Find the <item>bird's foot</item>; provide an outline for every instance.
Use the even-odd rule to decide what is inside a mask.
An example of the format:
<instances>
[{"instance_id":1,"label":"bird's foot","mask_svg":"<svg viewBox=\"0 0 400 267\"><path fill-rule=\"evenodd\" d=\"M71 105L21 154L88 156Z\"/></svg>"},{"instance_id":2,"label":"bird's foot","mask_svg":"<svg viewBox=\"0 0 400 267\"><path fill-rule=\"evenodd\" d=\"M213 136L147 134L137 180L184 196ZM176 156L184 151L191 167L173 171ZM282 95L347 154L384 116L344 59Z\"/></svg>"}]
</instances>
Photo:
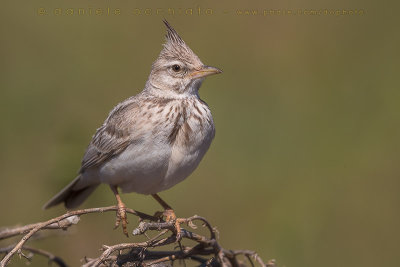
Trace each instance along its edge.
<instances>
[{"instance_id":1,"label":"bird's foot","mask_svg":"<svg viewBox=\"0 0 400 267\"><path fill-rule=\"evenodd\" d=\"M175 231L177 241L180 241L182 237L181 236L181 224L185 222L186 221L185 219L177 218L176 214L175 214L174 210L170 209L167 209L163 211L165 212L156 212L155 216L160 217L161 219L165 218L165 222L174 224L174 233Z\"/></svg>"},{"instance_id":2,"label":"bird's foot","mask_svg":"<svg viewBox=\"0 0 400 267\"><path fill-rule=\"evenodd\" d=\"M118 203L118 208L116 214L116 220L115 224L114 229L118 228L118 227L122 222L122 229L124 234L128 237L129 237L127 229L128 220L127 219L126 210L126 206L121 202L122 203Z\"/></svg>"},{"instance_id":3,"label":"bird's foot","mask_svg":"<svg viewBox=\"0 0 400 267\"><path fill-rule=\"evenodd\" d=\"M173 221L177 219L177 217L174 211L175 210L170 209L166 209L165 211L164 209L163 216L165 217L165 221L168 222L169 222Z\"/></svg>"}]
</instances>

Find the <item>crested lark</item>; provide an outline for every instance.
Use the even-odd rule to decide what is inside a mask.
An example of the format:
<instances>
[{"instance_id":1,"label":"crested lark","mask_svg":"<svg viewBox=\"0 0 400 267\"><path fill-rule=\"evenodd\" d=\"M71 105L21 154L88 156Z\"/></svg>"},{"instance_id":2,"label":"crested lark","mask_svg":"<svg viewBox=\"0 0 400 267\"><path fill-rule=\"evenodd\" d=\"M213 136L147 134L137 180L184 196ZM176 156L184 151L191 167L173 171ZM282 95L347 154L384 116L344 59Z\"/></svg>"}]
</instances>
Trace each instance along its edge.
<instances>
[{"instance_id":1,"label":"crested lark","mask_svg":"<svg viewBox=\"0 0 400 267\"><path fill-rule=\"evenodd\" d=\"M123 231L127 236L126 223L126 208L119 195L117 187L121 188L124 193L133 192L144 194L150 194L163 206L167 220L176 219L175 212L156 194L173 186L188 177L196 168L211 144L215 131L213 120L209 108L205 102L200 99L198 91L205 77L214 74L222 73L219 69L204 65L198 57L187 45L168 22L164 20L167 29L166 42L159 56L153 64L150 75L142 92L119 103L111 112L101 127L97 129L84 155L78 176L47 203L45 209L63 202L67 208L74 208L80 205L96 188L101 183L108 184L115 195L118 205L116 227L122 222Z\"/></svg>"}]
</instances>

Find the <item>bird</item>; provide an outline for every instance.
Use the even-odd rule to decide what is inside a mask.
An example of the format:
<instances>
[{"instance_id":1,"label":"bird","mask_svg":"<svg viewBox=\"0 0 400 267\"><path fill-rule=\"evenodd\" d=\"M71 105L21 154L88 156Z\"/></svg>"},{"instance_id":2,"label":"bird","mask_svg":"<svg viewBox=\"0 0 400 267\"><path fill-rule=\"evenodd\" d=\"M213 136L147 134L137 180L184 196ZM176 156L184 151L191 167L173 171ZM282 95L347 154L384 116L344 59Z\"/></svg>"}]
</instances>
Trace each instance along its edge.
<instances>
[{"instance_id":1,"label":"bird","mask_svg":"<svg viewBox=\"0 0 400 267\"><path fill-rule=\"evenodd\" d=\"M117 205L115 228L122 224L123 233L128 237L126 207L121 198L119 188L124 194L133 192L152 196L164 209L163 214L168 222L176 219L175 212L157 193L169 189L185 179L195 170L209 148L215 135L215 126L209 106L199 97L199 89L206 76L222 73L221 69L203 64L199 57L194 53L178 34L174 28L164 19L166 29L165 42L159 55L152 65L150 74L143 90L139 93L119 103L113 108L104 122L95 132L84 154L79 171L75 179L66 186L44 205L44 209L63 203L67 209L73 209L81 205L100 184L107 184L115 196Z\"/></svg>"}]
</instances>

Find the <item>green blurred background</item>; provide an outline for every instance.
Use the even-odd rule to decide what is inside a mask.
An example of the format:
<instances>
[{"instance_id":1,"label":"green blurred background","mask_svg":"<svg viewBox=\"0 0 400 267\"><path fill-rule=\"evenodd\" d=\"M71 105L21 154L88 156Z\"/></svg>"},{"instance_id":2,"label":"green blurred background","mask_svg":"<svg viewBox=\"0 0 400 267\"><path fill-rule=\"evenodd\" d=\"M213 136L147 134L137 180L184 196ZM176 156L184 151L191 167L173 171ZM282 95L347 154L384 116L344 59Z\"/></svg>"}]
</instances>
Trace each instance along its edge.
<instances>
[{"instance_id":1,"label":"green blurred background","mask_svg":"<svg viewBox=\"0 0 400 267\"><path fill-rule=\"evenodd\" d=\"M399 176L400 137L399 27L397 3L370 1L234 1L226 3L208 0L200 1L49 1L3 0L0 9L0 108L1 120L0 143L0 227L41 221L63 213L64 207L43 211L41 206L76 175L83 153L95 129L100 126L111 108L120 101L139 92L143 88L153 61L161 50L165 32L162 18L166 18L205 63L222 68L225 73L207 79L200 91L201 96L210 105L218 132L211 148L197 170L184 182L161 194L176 210L179 216L203 215L219 228L221 245L229 249L256 249L265 260L275 258L281 266L398 266L400 211ZM114 213L83 217L79 225L70 230L70 234L33 241L29 245L49 250L66 259L71 266L77 266L84 256L97 256L101 245L128 241L119 230L113 231ZM238 15L237 10L255 10L363 10L364 15ZM131 194L122 196L127 206L150 214L161 208L148 196ZM108 206L114 204L114 197L106 186L102 186L85 202L84 207ZM106 13L108 7L121 9L121 15L76 15L77 9L102 8ZM45 266L47 261L37 255L31 266ZM194 8L193 15L178 14L180 9ZM26 266L16 256L12 266ZM49 14L42 16L37 14L39 8L45 8ZM130 215L130 231L135 225L137 219ZM74 9L75 15L66 15L68 7ZM57 8L62 8L63 15L53 15ZM168 8L175 9L175 15L167 14ZM163 13L154 15L158 7Z\"/></svg>"}]
</instances>

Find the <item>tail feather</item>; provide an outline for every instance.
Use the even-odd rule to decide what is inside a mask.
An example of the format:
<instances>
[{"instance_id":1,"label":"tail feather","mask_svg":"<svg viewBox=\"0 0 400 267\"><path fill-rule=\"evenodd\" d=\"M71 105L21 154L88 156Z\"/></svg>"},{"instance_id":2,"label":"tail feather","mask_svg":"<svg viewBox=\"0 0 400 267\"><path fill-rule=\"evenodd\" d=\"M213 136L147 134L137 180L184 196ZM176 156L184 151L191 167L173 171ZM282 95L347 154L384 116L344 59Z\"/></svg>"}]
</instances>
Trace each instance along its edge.
<instances>
[{"instance_id":1,"label":"tail feather","mask_svg":"<svg viewBox=\"0 0 400 267\"><path fill-rule=\"evenodd\" d=\"M74 190L74 186L78 183L81 177L79 174L75 179L52 198L43 206L43 209L47 209L51 207L59 204L63 202L68 209L76 208L85 201L88 196L97 188L98 184L90 185L81 189Z\"/></svg>"},{"instance_id":2,"label":"tail feather","mask_svg":"<svg viewBox=\"0 0 400 267\"><path fill-rule=\"evenodd\" d=\"M68 209L72 209L77 207L81 205L93 191L97 188L98 184L93 185L89 186L77 191L72 191L70 195L64 200L65 207Z\"/></svg>"}]
</instances>

